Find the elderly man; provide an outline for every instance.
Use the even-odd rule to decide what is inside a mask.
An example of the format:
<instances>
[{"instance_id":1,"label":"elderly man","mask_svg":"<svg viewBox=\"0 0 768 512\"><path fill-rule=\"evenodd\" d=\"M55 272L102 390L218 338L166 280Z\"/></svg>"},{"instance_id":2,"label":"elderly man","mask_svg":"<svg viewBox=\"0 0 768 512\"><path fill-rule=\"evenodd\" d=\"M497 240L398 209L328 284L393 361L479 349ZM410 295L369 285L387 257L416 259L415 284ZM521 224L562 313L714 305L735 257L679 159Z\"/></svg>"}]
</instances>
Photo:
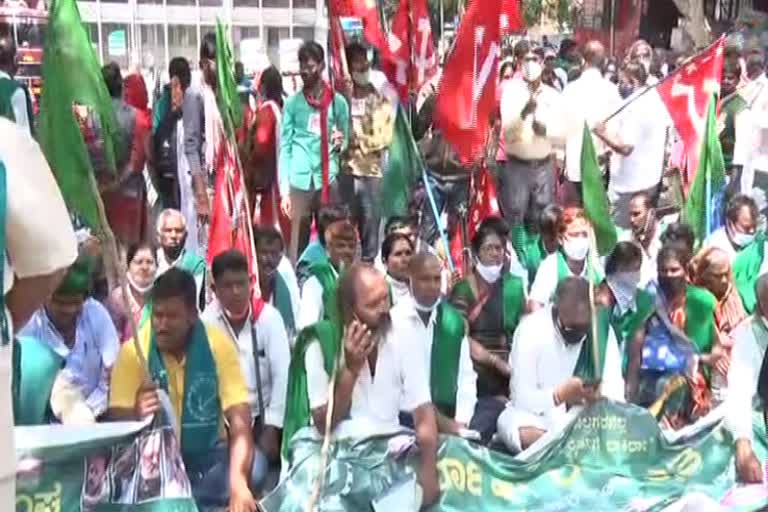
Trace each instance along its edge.
<instances>
[{"instance_id":1,"label":"elderly man","mask_svg":"<svg viewBox=\"0 0 768 512\"><path fill-rule=\"evenodd\" d=\"M412 343L417 340L418 331L413 323L397 324L390 319L389 287L384 275L370 266L358 263L351 266L340 279L338 293L339 318L319 322L302 331L293 352L290 372L282 453L287 456L290 440L299 429L313 424L321 434L334 429L342 419L360 420L394 429L399 427L400 410L413 414L420 455L419 482L423 490L423 501L425 506L436 502L439 492L436 464L437 428L423 357L413 355ZM336 379L330 424L326 424L326 413L330 398L329 385L332 378ZM343 343L344 364L334 371L334 362Z\"/></svg>"},{"instance_id":2,"label":"elderly man","mask_svg":"<svg viewBox=\"0 0 768 512\"><path fill-rule=\"evenodd\" d=\"M38 310L23 329L19 332L20 336L36 339L48 345L64 362L61 377L75 388L73 400L59 400L55 393L51 404L54 416L63 423L94 423L107 409L109 377L119 349L118 335L108 311L102 304L89 296L91 281L89 261L82 257L69 270L64 280L44 307Z\"/></svg>"},{"instance_id":3,"label":"elderly man","mask_svg":"<svg viewBox=\"0 0 768 512\"><path fill-rule=\"evenodd\" d=\"M264 459L254 456L248 389L242 374L235 344L220 330L204 323L198 318L196 288L192 275L180 269L171 269L157 279L152 294L153 305L150 329L141 329L139 344L148 361L150 380L132 342L123 344L113 371L108 416L117 421L142 420L161 410L158 386L168 393L176 422L176 432L180 439L183 461L199 508L229 507L230 511L253 512L257 509L251 488L258 488L262 482L253 476L265 476Z\"/></svg>"},{"instance_id":4,"label":"elderly man","mask_svg":"<svg viewBox=\"0 0 768 512\"><path fill-rule=\"evenodd\" d=\"M274 465L279 464L280 433L282 429L290 352L286 330L279 312L268 303L261 303L259 310L252 310L250 302L250 283L248 261L243 254L234 249L217 255L212 263L213 289L217 298L205 308L202 318L205 322L218 327L227 333L237 348L240 364L247 384L252 415L254 440L258 445L257 456L266 458Z\"/></svg>"},{"instance_id":5,"label":"elderly man","mask_svg":"<svg viewBox=\"0 0 768 512\"><path fill-rule=\"evenodd\" d=\"M422 350L425 363L425 374L429 376L432 401L435 405L439 431L452 434L461 434L470 424L477 400L476 375L472 363L464 318L459 311L441 298L442 267L438 257L428 253L419 253L411 259L409 272L412 295L398 303L391 311L393 322L397 325L411 329L414 335L410 340L415 350Z\"/></svg>"},{"instance_id":6,"label":"elderly man","mask_svg":"<svg viewBox=\"0 0 768 512\"><path fill-rule=\"evenodd\" d=\"M601 395L617 401L624 401L624 383L621 372L621 358L613 331L609 326L610 314L607 310L597 310L599 344L606 350L602 376L593 381L587 381L578 376L583 372L577 363L583 350L588 350L592 344L590 329L592 313L589 297L589 286L586 280L578 277L568 277L558 285L555 304L538 310L523 319L515 334L509 364L514 369L510 383L510 402L498 420L498 432L506 447L515 453L526 449L548 431L558 429L566 424L568 407L579 406L596 400Z\"/></svg>"},{"instance_id":7,"label":"elderly man","mask_svg":"<svg viewBox=\"0 0 768 512\"><path fill-rule=\"evenodd\" d=\"M768 317L768 274L763 274L756 282L757 308L754 314L742 323L731 334L734 341L728 373L728 391L726 401L725 423L735 440L736 458L736 472L739 480L748 483L758 483L763 481L763 464L756 456L752 446L753 438L752 420L753 416L753 403L757 398L765 402L765 392L768 376L763 374L765 362L766 349L768 345Z\"/></svg>"},{"instance_id":8,"label":"elderly man","mask_svg":"<svg viewBox=\"0 0 768 512\"><path fill-rule=\"evenodd\" d=\"M157 235L160 248L157 253L158 277L171 268L179 268L188 272L193 275L197 288L197 294L199 301L199 308L203 309L205 302L205 281L206 265L205 260L185 247L188 234L186 221L184 216L180 211L172 209L166 209L158 215L157 226Z\"/></svg>"}]
</instances>

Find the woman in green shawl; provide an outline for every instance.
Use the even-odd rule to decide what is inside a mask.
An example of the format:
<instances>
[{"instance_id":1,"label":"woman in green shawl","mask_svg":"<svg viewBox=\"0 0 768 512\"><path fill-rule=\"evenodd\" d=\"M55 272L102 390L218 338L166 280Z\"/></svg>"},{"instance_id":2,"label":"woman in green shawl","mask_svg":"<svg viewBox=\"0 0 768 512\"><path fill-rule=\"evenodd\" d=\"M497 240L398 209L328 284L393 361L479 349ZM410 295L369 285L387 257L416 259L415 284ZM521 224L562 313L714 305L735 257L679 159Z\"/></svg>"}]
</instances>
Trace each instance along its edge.
<instances>
[{"instance_id":1,"label":"woman in green shawl","mask_svg":"<svg viewBox=\"0 0 768 512\"><path fill-rule=\"evenodd\" d=\"M639 288L643 256L641 248L633 242L619 242L606 260L606 277L597 288L595 294L595 302L611 311L611 324L623 355L622 364L626 374L629 347L641 347L645 334L645 323L654 310L654 301L649 293ZM637 383L627 381L626 390L637 388ZM638 358L634 358L633 362L638 362ZM636 369L631 374L636 375Z\"/></svg>"},{"instance_id":2,"label":"woman in green shawl","mask_svg":"<svg viewBox=\"0 0 768 512\"><path fill-rule=\"evenodd\" d=\"M508 360L512 338L524 309L524 288L522 279L509 272L509 262L506 252L508 228L501 218L487 218L481 224L472 241L472 250L476 261L473 271L455 286L452 293L452 303L466 314L469 325L470 353L478 378L477 383L478 401L470 428L481 433L484 440L489 441L496 429L496 420L508 401L510 370Z\"/></svg>"}]
</instances>

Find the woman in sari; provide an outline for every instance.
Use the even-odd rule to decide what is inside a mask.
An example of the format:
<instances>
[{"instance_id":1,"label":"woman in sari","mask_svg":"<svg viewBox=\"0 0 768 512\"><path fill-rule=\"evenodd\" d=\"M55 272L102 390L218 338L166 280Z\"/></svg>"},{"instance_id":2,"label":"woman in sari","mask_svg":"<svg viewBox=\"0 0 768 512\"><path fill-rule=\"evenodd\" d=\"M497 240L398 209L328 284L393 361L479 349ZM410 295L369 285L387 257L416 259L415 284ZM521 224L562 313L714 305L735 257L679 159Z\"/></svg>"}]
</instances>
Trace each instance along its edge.
<instances>
[{"instance_id":1,"label":"woman in sari","mask_svg":"<svg viewBox=\"0 0 768 512\"><path fill-rule=\"evenodd\" d=\"M129 319L131 315L138 328L143 316L144 306L155 279L157 269L156 252L150 243L140 243L129 247L127 253L127 263L128 269L126 274L128 293L128 297L124 297L121 286L114 288L109 296L106 304L116 328L121 341L125 341L133 337Z\"/></svg>"},{"instance_id":2,"label":"woman in sari","mask_svg":"<svg viewBox=\"0 0 768 512\"><path fill-rule=\"evenodd\" d=\"M488 442L496 431L496 423L508 400L510 371L508 361L512 338L524 309L524 291L523 280L509 272L509 260L506 253L508 228L500 218L487 218L481 224L472 241L472 249L475 259L474 269L462 280L457 283L452 292L452 302L466 314L469 326L470 352L478 377L477 382L478 400L470 429L480 432L483 441Z\"/></svg>"},{"instance_id":3,"label":"woman in sari","mask_svg":"<svg viewBox=\"0 0 768 512\"><path fill-rule=\"evenodd\" d=\"M645 324L654 310L654 299L649 293L639 287L643 257L642 249L634 242L619 242L606 260L606 277L595 290L595 302L611 311L611 325L623 355L622 360L623 373L627 373L629 347L641 347L645 336ZM632 401L632 393L637 387L637 383L627 380L625 393L627 400ZM637 367L628 372L632 375L637 375ZM632 362L639 363L639 357L634 357Z\"/></svg>"},{"instance_id":4,"label":"woman in sari","mask_svg":"<svg viewBox=\"0 0 768 512\"><path fill-rule=\"evenodd\" d=\"M627 390L635 403L649 408L665 428L678 429L709 413L711 406L709 382L711 369L716 366L722 354L716 341L715 313L716 299L710 292L700 287L689 284L687 274L690 257L686 249L675 245L663 246L657 260L659 285L654 306L655 310L646 323L646 337L641 343L636 339L630 350L628 381L636 384L636 388Z\"/></svg>"},{"instance_id":5,"label":"woman in sari","mask_svg":"<svg viewBox=\"0 0 768 512\"><path fill-rule=\"evenodd\" d=\"M410 287L409 265L414 252L414 245L409 236L401 233L391 233L383 241L381 251L382 260L386 267L386 278L390 287L391 304L394 306L403 299L411 296Z\"/></svg>"},{"instance_id":6,"label":"woman in sari","mask_svg":"<svg viewBox=\"0 0 768 512\"><path fill-rule=\"evenodd\" d=\"M727 388L727 376L730 360L730 353L733 346L733 340L731 334L735 327L748 316L743 306L735 285L728 253L716 247L710 247L702 250L693 260L691 266L692 281L696 285L706 289L714 295L717 301L714 314L718 342L723 354L712 369L712 384L713 406L724 401Z\"/></svg>"}]
</instances>

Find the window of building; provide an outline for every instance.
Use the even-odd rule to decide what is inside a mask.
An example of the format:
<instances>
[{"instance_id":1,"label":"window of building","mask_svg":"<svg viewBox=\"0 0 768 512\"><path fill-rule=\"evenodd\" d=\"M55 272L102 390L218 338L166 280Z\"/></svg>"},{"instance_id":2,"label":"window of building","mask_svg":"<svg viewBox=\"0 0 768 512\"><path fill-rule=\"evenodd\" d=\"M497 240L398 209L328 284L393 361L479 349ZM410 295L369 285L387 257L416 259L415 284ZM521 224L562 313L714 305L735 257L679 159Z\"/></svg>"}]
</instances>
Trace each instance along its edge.
<instances>
[{"instance_id":1,"label":"window of building","mask_svg":"<svg viewBox=\"0 0 768 512\"><path fill-rule=\"evenodd\" d=\"M259 0L233 0L233 7L237 8L238 7L259 7Z\"/></svg>"},{"instance_id":2,"label":"window of building","mask_svg":"<svg viewBox=\"0 0 768 512\"><path fill-rule=\"evenodd\" d=\"M102 23L102 50L104 63L111 62L116 62L123 69L128 68L130 52L133 47L130 38L131 33L128 24Z\"/></svg>"},{"instance_id":3,"label":"window of building","mask_svg":"<svg viewBox=\"0 0 768 512\"><path fill-rule=\"evenodd\" d=\"M290 0L263 0L262 5L267 8L286 8L290 7Z\"/></svg>"},{"instance_id":4,"label":"window of building","mask_svg":"<svg viewBox=\"0 0 768 512\"><path fill-rule=\"evenodd\" d=\"M315 9L316 7L316 0L294 0L293 4L294 8L306 8Z\"/></svg>"},{"instance_id":5,"label":"window of building","mask_svg":"<svg viewBox=\"0 0 768 512\"><path fill-rule=\"evenodd\" d=\"M296 26L293 30L294 34L294 38L303 39L301 40L307 41L314 40L315 34L314 27L310 27Z\"/></svg>"},{"instance_id":6,"label":"window of building","mask_svg":"<svg viewBox=\"0 0 768 512\"><path fill-rule=\"evenodd\" d=\"M194 0L167 0L167 4L170 5L175 5L192 6L196 6L196 1Z\"/></svg>"},{"instance_id":7,"label":"window of building","mask_svg":"<svg viewBox=\"0 0 768 512\"><path fill-rule=\"evenodd\" d=\"M198 60L197 26L192 25L168 25L168 45L170 58L179 56L187 58L193 66Z\"/></svg>"},{"instance_id":8,"label":"window of building","mask_svg":"<svg viewBox=\"0 0 768 512\"><path fill-rule=\"evenodd\" d=\"M139 32L140 44L139 48L142 67L148 68L154 65L155 69L165 70L167 67L165 60L165 38L163 26L161 24L139 25Z\"/></svg>"}]
</instances>

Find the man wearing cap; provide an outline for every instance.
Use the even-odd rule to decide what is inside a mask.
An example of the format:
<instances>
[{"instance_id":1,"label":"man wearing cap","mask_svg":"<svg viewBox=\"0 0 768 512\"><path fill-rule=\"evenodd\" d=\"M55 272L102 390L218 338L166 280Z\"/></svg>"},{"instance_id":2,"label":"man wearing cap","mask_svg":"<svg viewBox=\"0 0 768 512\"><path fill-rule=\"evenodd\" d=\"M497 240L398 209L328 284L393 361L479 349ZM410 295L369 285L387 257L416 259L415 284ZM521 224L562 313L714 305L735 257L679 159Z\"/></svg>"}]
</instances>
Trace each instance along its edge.
<instances>
[{"instance_id":1,"label":"man wearing cap","mask_svg":"<svg viewBox=\"0 0 768 512\"><path fill-rule=\"evenodd\" d=\"M92 423L107 410L109 377L119 349L118 335L108 312L102 304L89 296L91 284L91 267L89 258L81 257L72 265L63 281L45 305L36 311L25 327L19 332L19 336L34 338L48 345L63 361L63 369L54 388L60 390L67 389L66 399L55 393L51 401L53 415L62 423Z\"/></svg>"}]
</instances>

